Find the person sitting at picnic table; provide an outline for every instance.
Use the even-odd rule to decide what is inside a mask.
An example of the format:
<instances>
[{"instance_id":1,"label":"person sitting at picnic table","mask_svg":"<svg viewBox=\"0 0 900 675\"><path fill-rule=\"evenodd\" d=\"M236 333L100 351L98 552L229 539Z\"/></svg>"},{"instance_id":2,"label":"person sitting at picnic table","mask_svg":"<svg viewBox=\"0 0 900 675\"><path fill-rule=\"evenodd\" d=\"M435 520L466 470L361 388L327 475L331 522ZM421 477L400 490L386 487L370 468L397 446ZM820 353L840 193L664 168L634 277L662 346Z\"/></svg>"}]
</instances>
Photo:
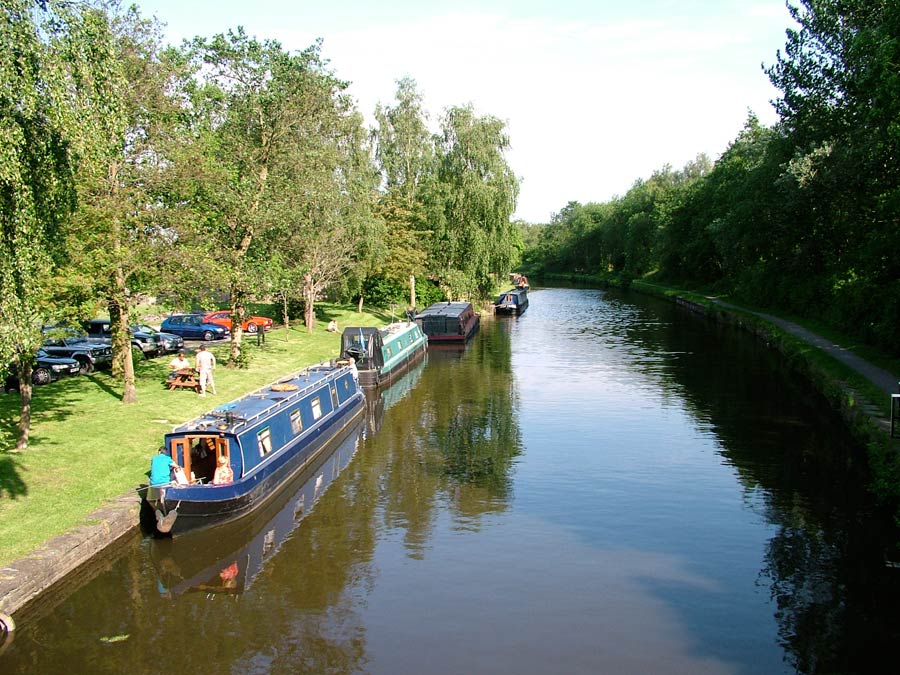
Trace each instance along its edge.
<instances>
[{"instance_id":1,"label":"person sitting at picnic table","mask_svg":"<svg viewBox=\"0 0 900 675\"><path fill-rule=\"evenodd\" d=\"M186 359L184 350L181 350L176 357L171 360L168 365L171 371L167 379L174 379L180 371L192 368L191 363Z\"/></svg>"},{"instance_id":2,"label":"person sitting at picnic table","mask_svg":"<svg viewBox=\"0 0 900 675\"><path fill-rule=\"evenodd\" d=\"M221 455L218 460L218 465L215 471L212 483L215 485L220 485L230 483L233 481L233 471L230 467L228 457L225 455Z\"/></svg>"},{"instance_id":3,"label":"person sitting at picnic table","mask_svg":"<svg viewBox=\"0 0 900 675\"><path fill-rule=\"evenodd\" d=\"M165 446L161 446L158 451L158 454L151 459L150 481L150 485L162 485L169 484L172 480L172 469L182 469L168 454Z\"/></svg>"}]
</instances>

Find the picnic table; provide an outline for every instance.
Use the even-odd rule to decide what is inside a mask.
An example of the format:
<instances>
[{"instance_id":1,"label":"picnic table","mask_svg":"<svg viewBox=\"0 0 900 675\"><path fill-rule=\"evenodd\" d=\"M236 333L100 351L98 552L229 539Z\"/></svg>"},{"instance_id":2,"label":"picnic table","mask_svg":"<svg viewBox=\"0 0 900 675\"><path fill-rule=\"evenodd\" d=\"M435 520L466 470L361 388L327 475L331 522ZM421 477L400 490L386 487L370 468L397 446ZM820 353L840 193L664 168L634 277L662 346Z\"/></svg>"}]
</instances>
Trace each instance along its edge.
<instances>
[{"instance_id":1,"label":"picnic table","mask_svg":"<svg viewBox=\"0 0 900 675\"><path fill-rule=\"evenodd\" d=\"M188 388L199 392L200 388L198 377L198 372L193 368L184 368L179 370L175 371L174 376L167 380L169 390L174 390L180 388Z\"/></svg>"}]
</instances>

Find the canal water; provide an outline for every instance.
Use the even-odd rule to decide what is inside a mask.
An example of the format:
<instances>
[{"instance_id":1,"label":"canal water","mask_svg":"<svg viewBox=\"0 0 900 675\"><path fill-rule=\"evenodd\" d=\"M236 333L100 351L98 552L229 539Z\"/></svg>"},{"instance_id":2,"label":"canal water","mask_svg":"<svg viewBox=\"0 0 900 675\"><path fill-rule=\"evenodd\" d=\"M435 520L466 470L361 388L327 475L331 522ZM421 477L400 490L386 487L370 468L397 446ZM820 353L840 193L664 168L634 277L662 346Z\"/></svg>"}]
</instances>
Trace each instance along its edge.
<instances>
[{"instance_id":1,"label":"canal water","mask_svg":"<svg viewBox=\"0 0 900 675\"><path fill-rule=\"evenodd\" d=\"M872 672L889 663L900 628L895 617L900 591L900 571L889 564L895 533L866 497L857 450L821 402L778 356L744 333L715 325L672 304L641 296L586 289L543 289L530 293L531 305L522 317L484 318L481 330L465 348L433 347L426 361L388 390L370 398L365 420L263 511L232 526L176 541L135 537L26 613L0 657L2 673L510 673L697 673Z\"/></svg>"}]
</instances>

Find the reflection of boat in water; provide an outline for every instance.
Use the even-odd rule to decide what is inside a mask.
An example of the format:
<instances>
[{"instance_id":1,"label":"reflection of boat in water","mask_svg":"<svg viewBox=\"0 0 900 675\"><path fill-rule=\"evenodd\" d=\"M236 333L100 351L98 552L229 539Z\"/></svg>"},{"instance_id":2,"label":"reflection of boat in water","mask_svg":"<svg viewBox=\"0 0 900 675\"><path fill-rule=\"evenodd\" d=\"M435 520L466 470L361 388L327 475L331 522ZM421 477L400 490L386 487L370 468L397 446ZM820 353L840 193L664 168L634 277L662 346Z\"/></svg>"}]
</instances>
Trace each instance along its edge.
<instances>
[{"instance_id":1,"label":"reflection of boat in water","mask_svg":"<svg viewBox=\"0 0 900 675\"><path fill-rule=\"evenodd\" d=\"M428 340L417 323L410 321L392 323L383 328L371 327L346 327L342 334L341 357L355 359L361 387L375 387L388 385L399 377L415 363L423 358L427 348Z\"/></svg>"},{"instance_id":2,"label":"reflection of boat in water","mask_svg":"<svg viewBox=\"0 0 900 675\"><path fill-rule=\"evenodd\" d=\"M240 516L259 507L278 492L282 485L298 473L334 439L340 436L362 412L364 400L354 365L324 365L304 369L201 416L176 428L165 437L165 449L194 481L151 486L147 490L146 502L157 509L157 531L178 534ZM211 484L218 461L224 461L233 470L233 481L223 484Z\"/></svg>"},{"instance_id":3,"label":"reflection of boat in water","mask_svg":"<svg viewBox=\"0 0 900 675\"><path fill-rule=\"evenodd\" d=\"M500 294L494 304L495 314L509 314L518 315L524 312L528 306L528 301L527 290L524 288L514 288Z\"/></svg>"},{"instance_id":4,"label":"reflection of boat in water","mask_svg":"<svg viewBox=\"0 0 900 675\"><path fill-rule=\"evenodd\" d=\"M426 365L426 360L418 364L397 380L389 388L378 390L366 390L368 426L371 433L375 433L380 430L385 412L409 394L417 385Z\"/></svg>"},{"instance_id":5,"label":"reflection of boat in water","mask_svg":"<svg viewBox=\"0 0 900 675\"><path fill-rule=\"evenodd\" d=\"M340 443L333 444L333 451L320 454L304 471L289 482L279 496L245 517L216 527L194 532L184 537L151 539L151 559L157 569L159 592L178 594L190 592L219 593L240 593L248 589L266 563L312 509L317 501L355 455L366 434L366 426L360 419Z\"/></svg>"},{"instance_id":6,"label":"reflection of boat in water","mask_svg":"<svg viewBox=\"0 0 900 675\"><path fill-rule=\"evenodd\" d=\"M480 323L480 316L469 302L439 302L431 305L426 309L415 315L415 320L421 327L423 331L428 337L429 345L445 342L458 343L464 343L478 330Z\"/></svg>"}]
</instances>

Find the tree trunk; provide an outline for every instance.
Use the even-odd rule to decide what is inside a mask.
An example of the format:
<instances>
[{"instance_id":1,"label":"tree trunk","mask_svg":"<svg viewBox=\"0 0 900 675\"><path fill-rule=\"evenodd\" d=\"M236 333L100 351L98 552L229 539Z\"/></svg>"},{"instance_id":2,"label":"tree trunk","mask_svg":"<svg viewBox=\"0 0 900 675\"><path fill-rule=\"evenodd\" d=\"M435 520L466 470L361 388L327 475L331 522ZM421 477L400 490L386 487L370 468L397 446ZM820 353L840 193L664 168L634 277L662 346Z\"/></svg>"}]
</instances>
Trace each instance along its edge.
<instances>
[{"instance_id":1,"label":"tree trunk","mask_svg":"<svg viewBox=\"0 0 900 675\"><path fill-rule=\"evenodd\" d=\"M112 344L112 351L111 374L114 378L121 378L124 373L125 350L123 348L119 329L121 325L120 318L120 308L119 304L114 297L110 296L107 301L107 309L110 316L110 337Z\"/></svg>"},{"instance_id":2,"label":"tree trunk","mask_svg":"<svg viewBox=\"0 0 900 675\"><path fill-rule=\"evenodd\" d=\"M137 402L133 356L130 337L130 314L127 301L121 302L115 298L109 298L108 305L113 346L113 375L122 378L123 388L122 402L130 404ZM124 295L124 276L117 271L116 278L117 290Z\"/></svg>"},{"instance_id":3,"label":"tree trunk","mask_svg":"<svg viewBox=\"0 0 900 675\"><path fill-rule=\"evenodd\" d=\"M285 331L285 342L289 341L290 328L289 323L288 300L287 293L281 293L282 307L282 313L283 323Z\"/></svg>"},{"instance_id":4,"label":"tree trunk","mask_svg":"<svg viewBox=\"0 0 900 675\"><path fill-rule=\"evenodd\" d=\"M138 399L136 387L134 363L134 353L131 347L130 336L130 312L127 304L121 308L121 322L123 334L124 348L124 363L123 382L124 386L122 402L128 404L136 404Z\"/></svg>"},{"instance_id":5,"label":"tree trunk","mask_svg":"<svg viewBox=\"0 0 900 675\"><path fill-rule=\"evenodd\" d=\"M229 360L228 367L236 367L240 365L241 361L241 354L243 330L243 325L246 315L246 311L244 303L244 296L242 292L238 292L232 289L232 302L231 315L232 323Z\"/></svg>"},{"instance_id":6,"label":"tree trunk","mask_svg":"<svg viewBox=\"0 0 900 675\"><path fill-rule=\"evenodd\" d=\"M29 439L32 405L33 386L31 381L33 368L30 359L27 362L18 364L17 371L19 379L19 388L21 399L21 413L18 425L18 436L16 444L16 450L23 450L27 448Z\"/></svg>"},{"instance_id":7,"label":"tree trunk","mask_svg":"<svg viewBox=\"0 0 900 675\"><path fill-rule=\"evenodd\" d=\"M304 275L304 295L305 299L304 318L308 334L312 334L315 324L314 302L315 298L314 286L311 274Z\"/></svg>"}]
</instances>

